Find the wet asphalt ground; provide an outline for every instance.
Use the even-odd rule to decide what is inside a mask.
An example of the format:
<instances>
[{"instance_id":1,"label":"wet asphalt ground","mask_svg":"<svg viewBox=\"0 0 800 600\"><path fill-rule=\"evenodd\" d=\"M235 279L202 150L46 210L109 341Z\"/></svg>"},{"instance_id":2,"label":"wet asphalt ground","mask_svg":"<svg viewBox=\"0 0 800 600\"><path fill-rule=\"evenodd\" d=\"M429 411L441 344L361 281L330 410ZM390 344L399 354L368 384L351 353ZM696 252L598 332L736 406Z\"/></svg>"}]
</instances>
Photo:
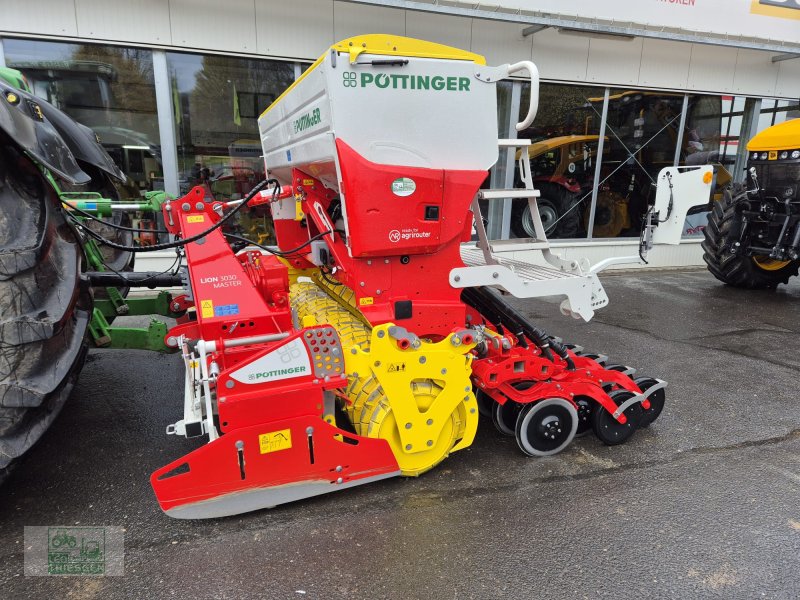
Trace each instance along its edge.
<instances>
[{"instance_id":1,"label":"wet asphalt ground","mask_svg":"<svg viewBox=\"0 0 800 600\"><path fill-rule=\"evenodd\" d=\"M670 382L662 418L621 447L605 447L592 435L577 440L564 453L548 459L525 459L514 443L483 421L474 444L418 479L394 479L242 516L197 522L170 519L159 510L148 481L149 473L193 448L195 443L163 435L165 426L181 417L183 377L179 358L136 351L93 351L62 415L0 492L0 596L7 598L484 598L797 598L800 593L800 420L797 377L800 372L800 281L773 292L749 292L722 287L706 271L660 272L602 277L612 303L587 324L558 315L556 302L516 301L516 305L550 332ZM124 577L24 577L23 572L23 525L118 525L126 528Z\"/></svg>"}]
</instances>

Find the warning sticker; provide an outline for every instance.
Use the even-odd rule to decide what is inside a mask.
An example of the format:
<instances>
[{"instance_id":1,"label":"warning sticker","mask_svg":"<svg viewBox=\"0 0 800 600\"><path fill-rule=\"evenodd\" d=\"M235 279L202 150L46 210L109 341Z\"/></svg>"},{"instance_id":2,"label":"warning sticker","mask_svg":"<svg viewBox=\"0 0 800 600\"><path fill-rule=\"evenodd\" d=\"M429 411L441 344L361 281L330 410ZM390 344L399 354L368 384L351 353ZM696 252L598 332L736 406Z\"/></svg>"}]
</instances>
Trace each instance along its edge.
<instances>
[{"instance_id":1,"label":"warning sticker","mask_svg":"<svg viewBox=\"0 0 800 600\"><path fill-rule=\"evenodd\" d=\"M373 305L374 303L374 298L372 297L364 297L359 299L359 305L362 306Z\"/></svg>"},{"instance_id":2,"label":"warning sticker","mask_svg":"<svg viewBox=\"0 0 800 600\"><path fill-rule=\"evenodd\" d=\"M187 217L187 222L190 223L202 223L206 220L204 215L190 215L188 216Z\"/></svg>"},{"instance_id":3,"label":"warning sticker","mask_svg":"<svg viewBox=\"0 0 800 600\"><path fill-rule=\"evenodd\" d=\"M292 448L291 433L290 428L258 435L259 437L260 453L263 454Z\"/></svg>"},{"instance_id":4,"label":"warning sticker","mask_svg":"<svg viewBox=\"0 0 800 600\"><path fill-rule=\"evenodd\" d=\"M214 306L212 300L201 300L200 304L201 310L201 317L206 318L214 318Z\"/></svg>"}]
</instances>

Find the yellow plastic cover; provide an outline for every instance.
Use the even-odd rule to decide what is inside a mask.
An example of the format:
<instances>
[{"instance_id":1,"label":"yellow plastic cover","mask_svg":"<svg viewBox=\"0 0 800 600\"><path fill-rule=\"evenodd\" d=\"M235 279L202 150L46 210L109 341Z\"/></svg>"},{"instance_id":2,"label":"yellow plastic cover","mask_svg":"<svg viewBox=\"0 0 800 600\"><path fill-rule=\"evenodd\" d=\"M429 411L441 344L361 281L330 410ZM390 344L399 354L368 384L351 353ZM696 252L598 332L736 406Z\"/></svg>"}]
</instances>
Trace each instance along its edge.
<instances>
[{"instance_id":1,"label":"yellow plastic cover","mask_svg":"<svg viewBox=\"0 0 800 600\"><path fill-rule=\"evenodd\" d=\"M766 129L759 133L751 139L747 145L747 151L789 150L800 148L800 118L780 123Z\"/></svg>"}]
</instances>

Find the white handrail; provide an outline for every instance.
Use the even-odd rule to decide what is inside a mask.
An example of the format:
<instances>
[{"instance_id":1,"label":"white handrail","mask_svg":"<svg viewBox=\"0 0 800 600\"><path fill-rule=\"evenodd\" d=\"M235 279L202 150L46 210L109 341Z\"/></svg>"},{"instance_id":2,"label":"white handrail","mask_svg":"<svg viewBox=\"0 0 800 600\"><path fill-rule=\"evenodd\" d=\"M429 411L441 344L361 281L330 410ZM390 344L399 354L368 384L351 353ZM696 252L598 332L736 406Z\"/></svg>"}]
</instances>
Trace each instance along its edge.
<instances>
[{"instance_id":1,"label":"white handrail","mask_svg":"<svg viewBox=\"0 0 800 600\"><path fill-rule=\"evenodd\" d=\"M524 71L528 72L531 85L531 89L528 113L524 119L516 124L516 130L520 131L530 127L538 111L539 95L539 71L535 64L531 61L521 61L508 66L508 74L510 75L517 72Z\"/></svg>"}]
</instances>

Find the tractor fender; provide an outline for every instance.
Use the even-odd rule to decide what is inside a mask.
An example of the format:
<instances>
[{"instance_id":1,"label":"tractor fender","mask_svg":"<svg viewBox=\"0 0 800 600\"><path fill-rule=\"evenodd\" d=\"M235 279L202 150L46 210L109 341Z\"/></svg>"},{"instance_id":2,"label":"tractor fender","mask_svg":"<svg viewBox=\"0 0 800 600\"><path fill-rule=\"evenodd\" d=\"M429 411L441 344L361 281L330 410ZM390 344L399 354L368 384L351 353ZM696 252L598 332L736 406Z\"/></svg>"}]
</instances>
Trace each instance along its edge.
<instances>
[{"instance_id":1,"label":"tractor fender","mask_svg":"<svg viewBox=\"0 0 800 600\"><path fill-rule=\"evenodd\" d=\"M94 166L120 182L124 182L126 177L100 143L96 134L89 128L75 121L62 111L46 101L22 90L14 90L14 93L22 99L17 106L22 107L24 112L24 104L32 103L38 106L45 120L54 128L77 161ZM35 109L31 107L32 111L28 111L35 122L41 122Z\"/></svg>"},{"instance_id":2,"label":"tractor fender","mask_svg":"<svg viewBox=\"0 0 800 600\"><path fill-rule=\"evenodd\" d=\"M72 184L86 184L92 179L79 166L71 150L57 130L45 116L41 100L27 93L16 89L0 79L0 129L17 145L26 153L53 172Z\"/></svg>"}]
</instances>

